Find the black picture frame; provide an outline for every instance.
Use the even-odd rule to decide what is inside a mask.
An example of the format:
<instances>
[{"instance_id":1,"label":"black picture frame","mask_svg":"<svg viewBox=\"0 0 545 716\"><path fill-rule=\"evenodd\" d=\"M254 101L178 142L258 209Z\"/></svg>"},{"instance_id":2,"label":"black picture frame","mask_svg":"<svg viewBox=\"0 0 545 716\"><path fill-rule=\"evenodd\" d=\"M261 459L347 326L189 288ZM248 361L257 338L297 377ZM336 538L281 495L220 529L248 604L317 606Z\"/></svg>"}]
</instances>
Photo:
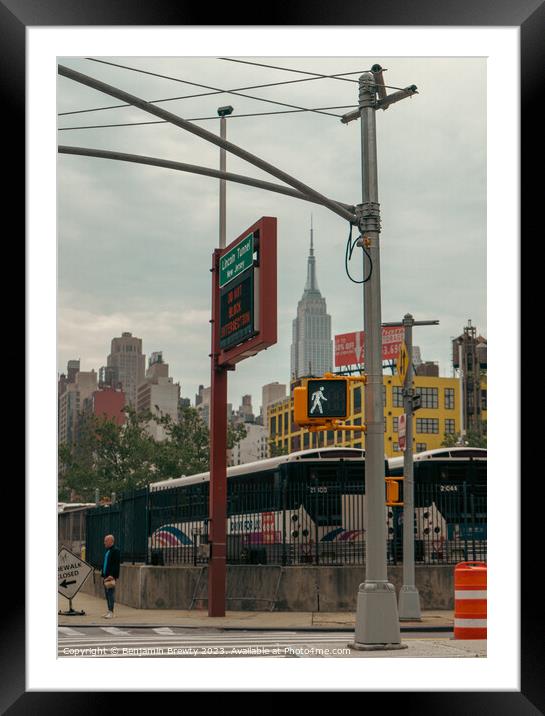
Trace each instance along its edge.
<instances>
[{"instance_id":1,"label":"black picture frame","mask_svg":"<svg viewBox=\"0 0 545 716\"><path fill-rule=\"evenodd\" d=\"M214 26L242 25L447 26L515 26L520 28L522 174L521 229L540 226L542 222L532 222L531 212L543 204L541 181L530 180L530 174L543 145L543 130L532 123L544 121L538 110L539 89L545 66L545 5L543 0L496 0L492 3L485 0L436 1L432 0L391 0L387 3L346 2L332 3L321 0L311 3L294 0L291 4L256 5L237 15L234 5L214 6ZM3 148L11 155L4 166L9 169L9 181L4 187L6 206L20 208L19 216L24 215L25 175L21 148L25 146L25 30L28 26L161 25L197 26L210 24L210 9L203 6L157 1L135 3L129 0L95 0L91 2L54 0L4 0L0 4L1 60L0 65L3 120L10 139ZM544 713L543 607L540 600L542 591L537 577L542 572L537 519L522 520L521 590L521 692L389 692L387 708L443 714L529 714ZM17 589L10 587L8 607L3 610L0 652L0 712L12 714L76 713L80 715L112 710L119 703L115 694L96 692L26 692L25 687L25 618L24 591L19 583ZM532 515L532 487L529 480L520 480L523 514ZM20 506L25 505L23 480L12 480L10 500ZM505 101L517 101L507 87ZM528 327L529 317L521 321L521 331ZM521 439L521 455L530 445ZM518 574L509 575L507 564L505 578L518 579ZM24 547L18 530L17 550ZM365 702L372 696L376 699L381 695L366 693ZM514 379L510 388L518 390L518 380ZM4 562L4 575L10 567Z\"/></svg>"}]
</instances>

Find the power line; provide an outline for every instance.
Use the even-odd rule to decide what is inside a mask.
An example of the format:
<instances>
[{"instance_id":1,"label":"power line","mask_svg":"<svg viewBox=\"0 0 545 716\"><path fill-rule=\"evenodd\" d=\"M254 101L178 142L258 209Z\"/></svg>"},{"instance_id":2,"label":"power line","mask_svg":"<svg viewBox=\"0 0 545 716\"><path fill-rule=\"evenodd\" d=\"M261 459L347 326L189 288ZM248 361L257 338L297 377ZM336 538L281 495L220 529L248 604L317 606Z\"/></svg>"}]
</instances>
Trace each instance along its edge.
<instances>
[{"instance_id":1,"label":"power line","mask_svg":"<svg viewBox=\"0 0 545 716\"><path fill-rule=\"evenodd\" d=\"M260 63L241 60L230 58L221 57L217 59L257 66L273 69L283 70L285 71L310 75L314 76L316 79L325 78L337 79L349 82L358 83L358 80L348 79L342 75L359 74L368 70L357 71L348 73L342 73L334 75L325 75L312 72L304 71Z\"/></svg>"},{"instance_id":2,"label":"power line","mask_svg":"<svg viewBox=\"0 0 545 716\"><path fill-rule=\"evenodd\" d=\"M135 122L86 126L66 127L58 128L58 131L64 131L82 129L113 128L118 127L137 126L164 123L169 123L163 120L158 121ZM229 116L230 120L234 118L254 117L293 113L299 113L313 110L283 110L281 111L243 114L233 114ZM194 121L217 120L219 116L215 115L210 117L204 117L188 118L187 121ZM356 107L358 105L348 105L346 106L339 106L323 108L318 109L343 109Z\"/></svg>"},{"instance_id":3,"label":"power line","mask_svg":"<svg viewBox=\"0 0 545 716\"><path fill-rule=\"evenodd\" d=\"M315 77L309 77L301 79L278 82L235 88L231 90L226 90L225 92L235 92L253 89L265 88L275 86L313 81L324 78L317 76ZM157 99L148 101L152 104L195 98L212 96L225 93L221 90L219 91L214 91L197 94ZM132 105L124 104L114 105L102 107L80 110L76 110L58 113L58 116L63 116L107 110L118 108L130 107Z\"/></svg>"},{"instance_id":4,"label":"power line","mask_svg":"<svg viewBox=\"0 0 545 716\"><path fill-rule=\"evenodd\" d=\"M203 88L213 90L217 93L225 93L248 98L268 103L306 111L312 111L340 118L340 115L333 114L316 110L309 110L296 105L286 103L245 94L231 90L225 90L210 86L164 75L103 60L92 58L86 58L88 60L144 74Z\"/></svg>"},{"instance_id":5,"label":"power line","mask_svg":"<svg viewBox=\"0 0 545 716\"><path fill-rule=\"evenodd\" d=\"M270 65L242 60L221 57L217 59L228 61L274 69L282 70L290 72L312 75L313 78L319 79L323 79L327 78L358 83L358 80L347 79L344 75L357 74L361 74L364 72L371 72L371 70L365 70L354 72L344 73L340 73L333 75L325 75L317 73L289 68ZM377 83L376 87L384 87L388 89L402 90L406 88L401 88Z\"/></svg>"}]
</instances>

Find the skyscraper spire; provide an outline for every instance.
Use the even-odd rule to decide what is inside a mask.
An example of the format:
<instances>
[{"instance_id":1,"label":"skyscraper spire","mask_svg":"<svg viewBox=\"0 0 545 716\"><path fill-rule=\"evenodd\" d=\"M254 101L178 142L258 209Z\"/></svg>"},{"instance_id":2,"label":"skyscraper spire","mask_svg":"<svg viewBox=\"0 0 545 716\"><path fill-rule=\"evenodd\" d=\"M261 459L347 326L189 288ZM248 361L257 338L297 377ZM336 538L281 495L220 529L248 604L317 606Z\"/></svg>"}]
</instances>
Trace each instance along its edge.
<instances>
[{"instance_id":1,"label":"skyscraper spire","mask_svg":"<svg viewBox=\"0 0 545 716\"><path fill-rule=\"evenodd\" d=\"M316 260L314 255L313 238L313 230L312 213L311 216L310 241L310 249L307 267L307 281L305 287L305 292L314 291L319 292L316 275Z\"/></svg>"},{"instance_id":2,"label":"skyscraper spire","mask_svg":"<svg viewBox=\"0 0 545 716\"><path fill-rule=\"evenodd\" d=\"M327 313L326 300L322 296L318 287L316 276L316 259L314 255L313 230L313 218L311 214L310 239L310 248L307 266L307 279L303 295L297 306L297 316L292 324L291 367L292 380L311 375L319 376L326 372L331 371L333 366L333 343L331 339L331 317Z\"/></svg>"}]
</instances>

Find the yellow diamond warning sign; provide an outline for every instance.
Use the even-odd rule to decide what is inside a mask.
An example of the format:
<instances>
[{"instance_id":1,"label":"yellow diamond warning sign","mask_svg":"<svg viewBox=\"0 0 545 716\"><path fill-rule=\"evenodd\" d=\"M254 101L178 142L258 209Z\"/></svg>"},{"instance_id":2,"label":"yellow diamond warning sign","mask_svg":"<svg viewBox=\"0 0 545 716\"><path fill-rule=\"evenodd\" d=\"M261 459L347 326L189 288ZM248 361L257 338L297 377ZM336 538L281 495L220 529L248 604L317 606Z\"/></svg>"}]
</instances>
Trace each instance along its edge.
<instances>
[{"instance_id":1,"label":"yellow diamond warning sign","mask_svg":"<svg viewBox=\"0 0 545 716\"><path fill-rule=\"evenodd\" d=\"M396 363L397 371L402 387L405 383L409 365L409 360L408 351L405 342L403 342L400 348L398 356Z\"/></svg>"}]
</instances>

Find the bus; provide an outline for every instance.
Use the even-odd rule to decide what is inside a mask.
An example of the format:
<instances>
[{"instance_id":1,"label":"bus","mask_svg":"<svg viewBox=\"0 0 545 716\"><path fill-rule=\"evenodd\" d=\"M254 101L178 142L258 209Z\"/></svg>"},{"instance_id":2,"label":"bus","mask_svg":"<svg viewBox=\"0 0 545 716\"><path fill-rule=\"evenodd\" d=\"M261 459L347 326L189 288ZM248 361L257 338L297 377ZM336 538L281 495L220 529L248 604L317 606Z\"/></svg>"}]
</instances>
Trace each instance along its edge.
<instances>
[{"instance_id":1,"label":"bus","mask_svg":"<svg viewBox=\"0 0 545 716\"><path fill-rule=\"evenodd\" d=\"M421 452L413 455L414 497L415 560L427 563L453 563L470 560L486 561L487 529L487 450L482 448L464 447L450 447ZM402 536L403 510L399 508L392 508L391 543L394 561L402 559ZM395 457L388 460L389 477L403 477L403 457ZM402 484L400 495L404 495Z\"/></svg>"},{"instance_id":2,"label":"bus","mask_svg":"<svg viewBox=\"0 0 545 716\"><path fill-rule=\"evenodd\" d=\"M364 547L365 450L354 448L322 448L302 451L233 467L227 468L227 558L231 562L290 564L362 562ZM199 474L150 484L151 554L164 563L192 561L196 563L207 560L209 491L210 473Z\"/></svg>"},{"instance_id":3,"label":"bus","mask_svg":"<svg viewBox=\"0 0 545 716\"><path fill-rule=\"evenodd\" d=\"M332 447L306 450L233 467L227 468L227 559L229 563L363 565L365 561L365 449ZM414 455L416 546L416 562L437 563L453 560L472 538L473 552L481 558L486 549L486 451L470 454L467 448L451 448ZM208 472L152 483L149 488L149 547L152 564L206 563L209 556L209 490L210 474ZM384 517L388 542L388 560L395 564L402 559L402 508L384 505ZM402 476L404 458L385 458L385 476Z\"/></svg>"}]
</instances>

